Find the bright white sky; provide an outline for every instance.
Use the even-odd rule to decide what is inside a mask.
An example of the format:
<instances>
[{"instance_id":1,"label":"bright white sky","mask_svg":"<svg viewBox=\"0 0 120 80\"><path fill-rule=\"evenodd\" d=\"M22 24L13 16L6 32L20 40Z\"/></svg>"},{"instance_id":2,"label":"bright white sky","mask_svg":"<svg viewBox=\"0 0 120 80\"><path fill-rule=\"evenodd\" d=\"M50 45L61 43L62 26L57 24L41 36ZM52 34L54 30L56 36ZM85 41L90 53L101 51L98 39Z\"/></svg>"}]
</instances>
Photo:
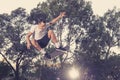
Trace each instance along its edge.
<instances>
[{"instance_id":1,"label":"bright white sky","mask_svg":"<svg viewBox=\"0 0 120 80\"><path fill-rule=\"evenodd\" d=\"M87 1L91 1L92 3L92 8L94 12L94 14L97 14L101 16L109 9L111 10L112 9L115 7L118 9L120 9L120 0L84 0Z\"/></svg>"},{"instance_id":2,"label":"bright white sky","mask_svg":"<svg viewBox=\"0 0 120 80\"><path fill-rule=\"evenodd\" d=\"M19 7L21 7L25 8L27 12L30 12L30 10L36 7L39 2L45 1L47 0L1 0L0 3L0 14L5 13L9 13L13 10L14 10ZM95 15L96 14L97 14L101 16L109 9L114 9L112 8L116 6L118 10L120 7L120 0L85 0L88 1L92 1L92 7Z\"/></svg>"},{"instance_id":3,"label":"bright white sky","mask_svg":"<svg viewBox=\"0 0 120 80\"><path fill-rule=\"evenodd\" d=\"M40 2L45 1L47 0L0 0L0 14L5 13L9 13L13 10L17 9L19 7L25 8L27 12L30 12L30 10L36 7L38 6L36 5Z\"/></svg>"}]
</instances>

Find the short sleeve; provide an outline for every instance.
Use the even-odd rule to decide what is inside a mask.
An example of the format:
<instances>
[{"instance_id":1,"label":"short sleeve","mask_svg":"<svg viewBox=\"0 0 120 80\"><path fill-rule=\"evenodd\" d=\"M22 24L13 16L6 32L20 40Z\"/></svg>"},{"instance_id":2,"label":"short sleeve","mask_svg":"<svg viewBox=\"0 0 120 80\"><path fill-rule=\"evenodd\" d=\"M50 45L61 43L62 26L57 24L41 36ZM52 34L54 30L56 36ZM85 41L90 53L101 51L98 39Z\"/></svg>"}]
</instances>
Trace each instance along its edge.
<instances>
[{"instance_id":1,"label":"short sleeve","mask_svg":"<svg viewBox=\"0 0 120 80\"><path fill-rule=\"evenodd\" d=\"M47 28L50 27L50 23L46 23L46 26Z\"/></svg>"},{"instance_id":2,"label":"short sleeve","mask_svg":"<svg viewBox=\"0 0 120 80\"><path fill-rule=\"evenodd\" d=\"M35 30L36 26L31 26L30 31L31 32L33 33Z\"/></svg>"}]
</instances>

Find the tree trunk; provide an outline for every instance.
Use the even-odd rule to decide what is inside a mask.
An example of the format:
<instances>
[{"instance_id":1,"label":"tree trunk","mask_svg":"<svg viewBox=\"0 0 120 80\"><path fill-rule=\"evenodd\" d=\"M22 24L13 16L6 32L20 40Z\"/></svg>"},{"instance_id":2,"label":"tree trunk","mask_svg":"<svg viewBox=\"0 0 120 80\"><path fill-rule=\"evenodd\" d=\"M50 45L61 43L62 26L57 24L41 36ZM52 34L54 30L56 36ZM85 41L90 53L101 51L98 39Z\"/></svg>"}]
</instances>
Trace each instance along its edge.
<instances>
[{"instance_id":1,"label":"tree trunk","mask_svg":"<svg viewBox=\"0 0 120 80\"><path fill-rule=\"evenodd\" d=\"M20 80L19 77L19 72L17 70L15 73L15 80Z\"/></svg>"},{"instance_id":2,"label":"tree trunk","mask_svg":"<svg viewBox=\"0 0 120 80\"><path fill-rule=\"evenodd\" d=\"M109 54L110 50L111 47L109 47L106 54L105 59L106 60L107 60L110 53Z\"/></svg>"},{"instance_id":3,"label":"tree trunk","mask_svg":"<svg viewBox=\"0 0 120 80\"><path fill-rule=\"evenodd\" d=\"M15 80L20 80L19 73L19 61L18 63L19 59L17 59L16 63L16 67L15 76Z\"/></svg>"}]
</instances>

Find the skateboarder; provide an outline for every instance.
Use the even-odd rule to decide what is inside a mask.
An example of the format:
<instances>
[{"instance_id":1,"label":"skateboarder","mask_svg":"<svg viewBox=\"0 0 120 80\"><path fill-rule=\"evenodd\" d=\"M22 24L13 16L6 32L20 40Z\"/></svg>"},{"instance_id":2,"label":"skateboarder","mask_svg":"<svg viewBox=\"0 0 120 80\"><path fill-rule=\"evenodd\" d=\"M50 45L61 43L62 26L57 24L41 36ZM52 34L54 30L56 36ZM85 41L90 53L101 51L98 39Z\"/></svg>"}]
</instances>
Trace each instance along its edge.
<instances>
[{"instance_id":1,"label":"skateboarder","mask_svg":"<svg viewBox=\"0 0 120 80\"><path fill-rule=\"evenodd\" d=\"M27 45L27 49L30 49L31 45L33 46L39 51L43 54L45 54L45 57L50 58L52 57L47 53L46 52L44 49L48 44L51 39L54 44L56 48L56 50L65 51L66 51L64 48L60 47L59 43L53 31L50 26L54 24L60 19L65 16L65 12L61 12L60 15L55 18L51 21L47 23L46 24L46 20L41 18L38 14L37 16L37 20L36 18L37 25L32 26L30 30L27 34L26 39ZM30 41L30 37L32 36L32 38Z\"/></svg>"}]
</instances>

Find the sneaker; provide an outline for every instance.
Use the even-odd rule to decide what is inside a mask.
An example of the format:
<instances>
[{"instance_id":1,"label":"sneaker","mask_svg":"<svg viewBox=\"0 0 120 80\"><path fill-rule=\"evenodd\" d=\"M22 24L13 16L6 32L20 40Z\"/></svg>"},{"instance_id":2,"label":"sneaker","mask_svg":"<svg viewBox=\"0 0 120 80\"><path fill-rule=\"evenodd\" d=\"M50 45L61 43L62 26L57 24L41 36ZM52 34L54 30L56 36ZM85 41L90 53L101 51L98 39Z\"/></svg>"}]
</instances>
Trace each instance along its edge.
<instances>
[{"instance_id":1,"label":"sneaker","mask_svg":"<svg viewBox=\"0 0 120 80\"><path fill-rule=\"evenodd\" d=\"M47 53L45 53L45 56L47 59L51 59L51 56Z\"/></svg>"},{"instance_id":2,"label":"sneaker","mask_svg":"<svg viewBox=\"0 0 120 80\"><path fill-rule=\"evenodd\" d=\"M67 50L64 48L60 47L55 49L58 51L66 52Z\"/></svg>"}]
</instances>

